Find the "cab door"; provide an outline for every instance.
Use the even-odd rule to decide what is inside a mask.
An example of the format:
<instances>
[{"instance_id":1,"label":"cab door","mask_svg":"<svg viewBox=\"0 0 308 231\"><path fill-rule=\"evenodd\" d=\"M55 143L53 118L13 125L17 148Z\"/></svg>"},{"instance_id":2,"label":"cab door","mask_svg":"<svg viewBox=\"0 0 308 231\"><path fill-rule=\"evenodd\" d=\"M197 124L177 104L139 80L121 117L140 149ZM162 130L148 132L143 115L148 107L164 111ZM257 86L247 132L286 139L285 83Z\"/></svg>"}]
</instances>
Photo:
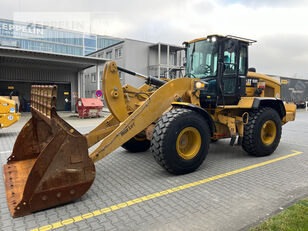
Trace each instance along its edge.
<instances>
[{"instance_id":1,"label":"cab door","mask_svg":"<svg viewBox=\"0 0 308 231\"><path fill-rule=\"evenodd\" d=\"M240 97L245 95L245 87L247 71L247 45L243 44L237 40L232 39L228 39L223 42L221 52L222 67L221 76L221 80L220 93L218 97L218 105L237 105Z\"/></svg>"}]
</instances>

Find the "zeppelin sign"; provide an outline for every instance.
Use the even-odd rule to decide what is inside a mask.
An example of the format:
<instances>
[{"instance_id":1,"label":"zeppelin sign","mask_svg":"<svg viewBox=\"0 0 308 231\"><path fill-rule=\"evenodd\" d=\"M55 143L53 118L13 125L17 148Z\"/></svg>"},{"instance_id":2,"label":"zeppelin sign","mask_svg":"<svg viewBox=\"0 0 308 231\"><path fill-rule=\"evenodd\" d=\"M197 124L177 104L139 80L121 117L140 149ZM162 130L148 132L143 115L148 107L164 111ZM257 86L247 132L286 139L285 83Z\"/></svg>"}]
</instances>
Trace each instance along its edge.
<instances>
[{"instance_id":1,"label":"zeppelin sign","mask_svg":"<svg viewBox=\"0 0 308 231\"><path fill-rule=\"evenodd\" d=\"M10 23L5 23L0 21L0 34L7 35L12 35L15 33L23 33L37 35L43 35L44 33L44 29L42 28L37 27L30 25L32 24L27 25L23 25Z\"/></svg>"}]
</instances>

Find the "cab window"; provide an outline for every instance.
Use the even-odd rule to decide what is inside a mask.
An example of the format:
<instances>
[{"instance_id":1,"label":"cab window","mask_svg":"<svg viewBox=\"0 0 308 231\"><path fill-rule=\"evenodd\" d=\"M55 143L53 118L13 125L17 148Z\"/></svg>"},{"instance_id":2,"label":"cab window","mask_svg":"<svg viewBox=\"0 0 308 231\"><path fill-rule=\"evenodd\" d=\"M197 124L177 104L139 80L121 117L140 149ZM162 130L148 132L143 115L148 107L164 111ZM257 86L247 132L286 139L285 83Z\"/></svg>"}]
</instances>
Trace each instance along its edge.
<instances>
[{"instance_id":1,"label":"cab window","mask_svg":"<svg viewBox=\"0 0 308 231\"><path fill-rule=\"evenodd\" d=\"M235 51L232 52L228 51L224 51L224 75L232 75L236 74L236 56Z\"/></svg>"},{"instance_id":2,"label":"cab window","mask_svg":"<svg viewBox=\"0 0 308 231\"><path fill-rule=\"evenodd\" d=\"M236 61L237 53L236 45L233 40L228 40L224 43L223 62L223 77L222 81L223 85L223 93L227 95L232 95L234 94L236 90L237 80L237 59Z\"/></svg>"},{"instance_id":3,"label":"cab window","mask_svg":"<svg viewBox=\"0 0 308 231\"><path fill-rule=\"evenodd\" d=\"M243 47L245 46L241 47L240 51L239 64L239 75L246 75L247 65L247 47Z\"/></svg>"}]
</instances>

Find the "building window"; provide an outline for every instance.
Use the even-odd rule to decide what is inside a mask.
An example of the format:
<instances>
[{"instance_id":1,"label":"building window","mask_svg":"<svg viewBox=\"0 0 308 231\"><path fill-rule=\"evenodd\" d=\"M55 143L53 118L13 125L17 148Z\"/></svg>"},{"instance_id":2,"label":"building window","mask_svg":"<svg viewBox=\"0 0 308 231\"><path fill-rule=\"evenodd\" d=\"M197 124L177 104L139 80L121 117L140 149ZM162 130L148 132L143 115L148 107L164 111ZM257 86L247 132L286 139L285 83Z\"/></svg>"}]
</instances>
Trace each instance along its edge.
<instances>
[{"instance_id":1,"label":"building window","mask_svg":"<svg viewBox=\"0 0 308 231\"><path fill-rule=\"evenodd\" d=\"M96 83L96 75L97 74L93 73L91 75L91 81L92 83Z\"/></svg>"},{"instance_id":2,"label":"building window","mask_svg":"<svg viewBox=\"0 0 308 231\"><path fill-rule=\"evenodd\" d=\"M106 58L108 59L112 59L112 51L108 51L107 53L106 51Z\"/></svg>"},{"instance_id":3,"label":"building window","mask_svg":"<svg viewBox=\"0 0 308 231\"><path fill-rule=\"evenodd\" d=\"M115 49L115 58L121 58L123 53L122 51L122 47L120 48Z\"/></svg>"},{"instance_id":4,"label":"building window","mask_svg":"<svg viewBox=\"0 0 308 231\"><path fill-rule=\"evenodd\" d=\"M104 58L104 52L103 52L99 54L98 53L98 58Z\"/></svg>"},{"instance_id":5,"label":"building window","mask_svg":"<svg viewBox=\"0 0 308 231\"><path fill-rule=\"evenodd\" d=\"M169 64L172 65L176 65L177 63L177 53L174 51L170 51L170 53L169 58L170 56L169 60Z\"/></svg>"},{"instance_id":6,"label":"building window","mask_svg":"<svg viewBox=\"0 0 308 231\"><path fill-rule=\"evenodd\" d=\"M90 91L86 91L85 96L86 98L90 98L91 96L91 92Z\"/></svg>"}]
</instances>

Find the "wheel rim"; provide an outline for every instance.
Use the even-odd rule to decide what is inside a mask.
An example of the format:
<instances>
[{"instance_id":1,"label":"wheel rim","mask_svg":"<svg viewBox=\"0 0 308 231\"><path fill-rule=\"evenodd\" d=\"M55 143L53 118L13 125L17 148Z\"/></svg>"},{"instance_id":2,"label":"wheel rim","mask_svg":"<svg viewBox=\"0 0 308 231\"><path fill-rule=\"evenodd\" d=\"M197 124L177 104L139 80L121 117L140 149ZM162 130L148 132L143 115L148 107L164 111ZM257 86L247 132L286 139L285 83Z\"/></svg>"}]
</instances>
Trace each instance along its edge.
<instances>
[{"instance_id":1,"label":"wheel rim","mask_svg":"<svg viewBox=\"0 0 308 231\"><path fill-rule=\"evenodd\" d=\"M186 159L184 160L189 160L195 157L198 153L200 149L201 145L201 136L199 132L196 128L192 127L187 127L181 131L177 138L176 145L177 152L181 158Z\"/></svg>"},{"instance_id":2,"label":"wheel rim","mask_svg":"<svg viewBox=\"0 0 308 231\"><path fill-rule=\"evenodd\" d=\"M277 130L275 122L271 120L267 120L263 125L261 129L261 137L263 144L267 145L271 145L274 141L276 137Z\"/></svg>"}]
</instances>

